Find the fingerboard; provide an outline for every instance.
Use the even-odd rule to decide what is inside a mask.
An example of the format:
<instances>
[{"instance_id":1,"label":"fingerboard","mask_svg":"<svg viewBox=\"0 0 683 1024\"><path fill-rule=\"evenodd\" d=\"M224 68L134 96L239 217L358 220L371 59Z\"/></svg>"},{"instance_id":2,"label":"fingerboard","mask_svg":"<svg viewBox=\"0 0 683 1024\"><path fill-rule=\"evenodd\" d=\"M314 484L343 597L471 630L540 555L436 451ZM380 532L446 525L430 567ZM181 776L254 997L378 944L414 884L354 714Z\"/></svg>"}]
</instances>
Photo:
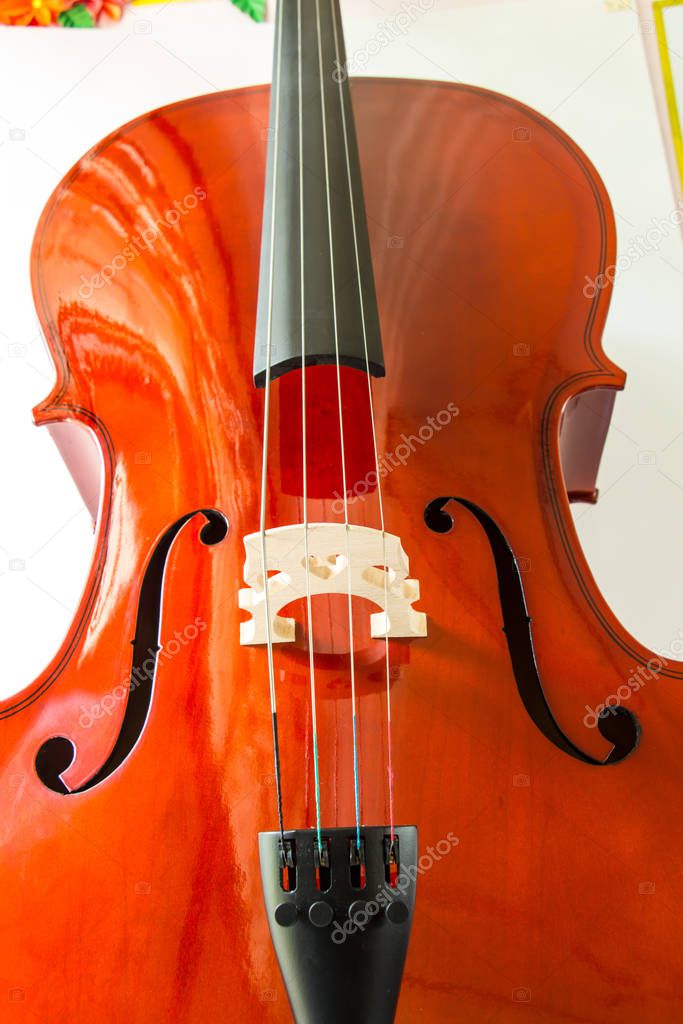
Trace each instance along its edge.
<instances>
[{"instance_id":1,"label":"fingerboard","mask_svg":"<svg viewBox=\"0 0 683 1024\"><path fill-rule=\"evenodd\" d=\"M306 365L341 363L382 377L385 372L365 210L340 11L338 0L280 0L276 16L274 67L271 98L254 366L255 385L264 386L268 364L271 380L301 365L304 355Z\"/></svg>"}]
</instances>

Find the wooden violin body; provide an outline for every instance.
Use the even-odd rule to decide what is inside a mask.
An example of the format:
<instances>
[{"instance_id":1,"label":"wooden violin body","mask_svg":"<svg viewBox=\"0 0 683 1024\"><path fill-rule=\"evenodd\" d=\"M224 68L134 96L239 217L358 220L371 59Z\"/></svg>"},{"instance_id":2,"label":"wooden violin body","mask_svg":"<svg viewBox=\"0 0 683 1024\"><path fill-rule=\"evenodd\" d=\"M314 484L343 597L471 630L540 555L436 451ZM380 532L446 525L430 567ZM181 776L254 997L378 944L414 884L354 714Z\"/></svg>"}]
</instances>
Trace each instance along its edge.
<instances>
[{"instance_id":1,"label":"wooden violin body","mask_svg":"<svg viewBox=\"0 0 683 1024\"><path fill-rule=\"evenodd\" d=\"M396 822L417 825L423 862L397 1021L495 1022L526 1020L669 1024L683 1013L681 844L681 665L646 651L617 624L592 580L572 524L567 495L591 497L611 401L625 377L599 347L610 290L584 290L614 260L614 227L605 188L580 150L549 122L514 101L473 88L411 81L361 80L352 87L387 371L373 386L387 528L401 539L428 623L427 637L390 641ZM292 1017L263 913L257 834L276 827L266 649L239 643L245 536L258 529L263 401L251 378L269 90L260 87L176 104L117 131L83 159L57 189L41 220L32 259L37 308L57 370L57 383L35 417L52 428L98 521L94 562L75 620L59 652L39 679L2 705L2 971L14 1021L179 1024L228 1019L286 1022ZM329 827L351 823L354 803L347 652L331 599L317 618L321 799ZM296 828L313 825L308 657L302 641L276 647L285 818ZM367 821L387 821L382 643L370 637L359 602L356 677L363 813ZM301 503L285 486L297 453L286 426L291 396L282 380L273 384L268 515L272 527L301 522ZM642 726L640 745L619 763L603 765L613 746L588 716L641 669L642 684L621 699ZM534 657L553 721L588 760L566 752L548 734L518 619L529 612ZM369 522L368 502L350 504L352 521ZM517 622L519 647L511 651L510 626Z\"/></svg>"}]
</instances>

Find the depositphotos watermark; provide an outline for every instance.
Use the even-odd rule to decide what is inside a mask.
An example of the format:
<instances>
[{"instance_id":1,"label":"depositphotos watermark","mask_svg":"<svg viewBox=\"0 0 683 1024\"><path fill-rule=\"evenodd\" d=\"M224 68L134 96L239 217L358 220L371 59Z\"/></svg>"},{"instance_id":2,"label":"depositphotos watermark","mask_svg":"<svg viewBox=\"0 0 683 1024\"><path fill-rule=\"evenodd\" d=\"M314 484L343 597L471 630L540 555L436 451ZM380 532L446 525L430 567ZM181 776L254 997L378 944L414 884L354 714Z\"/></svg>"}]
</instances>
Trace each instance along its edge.
<instances>
[{"instance_id":1,"label":"depositphotos watermark","mask_svg":"<svg viewBox=\"0 0 683 1024\"><path fill-rule=\"evenodd\" d=\"M598 724L599 719L607 712L612 714L635 694L639 692L649 681L657 679L661 673L668 665L670 660L680 660L683 653L683 629L672 641L668 649L650 660L645 666L641 665L636 667L626 681L611 695L602 703L593 708L585 704L586 712L583 721L587 728L595 728Z\"/></svg>"},{"instance_id":2,"label":"depositphotos watermark","mask_svg":"<svg viewBox=\"0 0 683 1024\"><path fill-rule=\"evenodd\" d=\"M400 442L392 452L386 452L378 458L377 471L373 470L367 473L365 477L353 485L347 497L347 504L363 497L376 486L378 478L384 478L400 466L405 466L409 459L416 449L429 443L437 433L450 424L453 419L459 415L459 409L454 402L450 402L446 408L441 410L434 416L429 416L415 434L402 434ZM332 511L340 515L344 509L344 497L335 490Z\"/></svg>"},{"instance_id":3,"label":"depositphotos watermark","mask_svg":"<svg viewBox=\"0 0 683 1024\"><path fill-rule=\"evenodd\" d=\"M88 707L81 703L81 714L78 720L79 726L84 729L90 729L95 721L107 716L111 717L117 705L123 702L139 686L153 680L158 665L165 661L170 661L178 654L182 647L186 647L208 628L206 622L199 616L182 630L176 630L173 638L166 643L156 652L150 648L145 659L139 667L134 667L119 685L115 687L98 702Z\"/></svg>"},{"instance_id":4,"label":"depositphotos watermark","mask_svg":"<svg viewBox=\"0 0 683 1024\"><path fill-rule=\"evenodd\" d=\"M351 936L358 932L364 931L368 924L399 895L405 895L418 877L430 871L433 866L449 854L459 843L459 839L453 832L449 832L446 837L438 841L434 847L428 847L426 853L421 855L416 865L400 868L396 883L393 887L387 882L379 888L373 900L367 902L363 910L359 910L342 924L336 921L331 933L331 939L337 945L341 945Z\"/></svg>"},{"instance_id":5,"label":"depositphotos watermark","mask_svg":"<svg viewBox=\"0 0 683 1024\"><path fill-rule=\"evenodd\" d=\"M91 298L95 291L110 285L117 274L123 270L143 252L153 249L162 232L177 225L182 217L187 215L198 206L199 202L206 199L207 192L198 185L193 191L174 203L165 213L151 224L138 230L137 234L128 236L127 244L113 257L109 263L101 267L100 271L88 277L82 273L78 294L83 301Z\"/></svg>"},{"instance_id":6,"label":"depositphotos watermark","mask_svg":"<svg viewBox=\"0 0 683 1024\"><path fill-rule=\"evenodd\" d=\"M345 81L349 74L361 72L366 68L370 60L397 39L405 35L409 27L434 7L435 0L403 0L400 12L393 17L383 21L375 34L361 47L356 49L347 59L343 65L336 61L333 76L335 82L339 83Z\"/></svg>"},{"instance_id":7,"label":"depositphotos watermark","mask_svg":"<svg viewBox=\"0 0 683 1024\"><path fill-rule=\"evenodd\" d=\"M594 709L585 704L586 712L583 721L587 728L595 728L604 713L615 714L617 709L630 699L632 695L644 687L648 681L656 679L667 663L664 658L654 658L649 661L646 666L638 666L624 683L617 688L616 692L608 697L604 703L596 705Z\"/></svg>"},{"instance_id":8,"label":"depositphotos watermark","mask_svg":"<svg viewBox=\"0 0 683 1024\"><path fill-rule=\"evenodd\" d=\"M652 252L656 252L665 238L677 227L683 223L683 206L679 203L678 207L671 212L666 219L652 218L652 226L645 234L629 240L628 246L618 259L616 263L607 268L604 273L598 275L594 279L586 275L583 295L588 299L593 299L597 293L614 282L616 275L629 269L642 258Z\"/></svg>"}]
</instances>

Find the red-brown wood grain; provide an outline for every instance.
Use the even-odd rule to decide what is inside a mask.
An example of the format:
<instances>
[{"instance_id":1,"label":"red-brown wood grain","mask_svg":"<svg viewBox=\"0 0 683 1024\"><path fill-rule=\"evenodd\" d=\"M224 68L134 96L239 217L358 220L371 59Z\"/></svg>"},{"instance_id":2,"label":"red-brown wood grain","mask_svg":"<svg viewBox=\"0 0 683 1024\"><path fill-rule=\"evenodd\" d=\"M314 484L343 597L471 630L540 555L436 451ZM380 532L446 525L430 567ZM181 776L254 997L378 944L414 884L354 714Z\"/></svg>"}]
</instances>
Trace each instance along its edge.
<instances>
[{"instance_id":1,"label":"red-brown wood grain","mask_svg":"<svg viewBox=\"0 0 683 1024\"><path fill-rule=\"evenodd\" d=\"M471 87L366 79L352 87L388 374L373 385L379 454L414 448L382 481L387 529L402 538L429 622L428 638L390 643L397 822L418 825L422 852L453 832L459 844L420 876L415 919L397 1020L415 1021L667 1024L682 1017L680 751L682 666L671 661L626 702L643 723L641 747L619 767L589 767L562 754L541 735L519 700L503 632L494 562L482 529L464 509L453 506L454 530L439 536L424 525L424 506L441 495L465 496L495 518L520 562L540 671L552 709L571 739L600 758L609 747L582 719L653 658L616 622L592 579L572 526L557 439L566 402L593 388L620 389L625 377L599 347L610 292L584 296L585 275L595 278L614 258L614 228L607 195L589 161L558 128L513 101ZM192 1024L229 1019L285 1022L291 1019L262 908L256 833L276 827L266 650L238 644L244 535L258 530L263 393L253 388L251 369L258 273L268 90L253 89L187 101L142 118L102 142L61 183L41 219L32 258L38 312L57 368L57 384L36 412L37 424L78 423L96 432L105 474L89 484L100 496L95 559L73 626L45 673L0 707L2 821L0 854L2 1018L23 1024L71 1021L93 1024ZM36 751L51 735L69 736L78 751L64 781L75 789L98 770L119 734L128 679L140 583L153 548L170 523L200 507L221 509L230 521L228 537L213 548L199 542L199 520L185 527L172 550L164 582L161 659L150 717L132 756L111 778L84 794L65 796L46 790L33 769ZM324 654L317 661L323 825L349 825L354 815L348 655ZM276 649L286 824L294 829L314 821L307 652L300 643ZM358 705L363 821L383 825L388 816L383 648L359 621L371 609L356 601ZM282 465L298 457L273 385L268 510L270 527L301 521L301 500L282 489ZM345 625L332 600L317 609L316 640L331 642ZM451 402L460 410L423 445L409 439ZM376 492L350 504L352 521L378 526ZM163 218L152 245L125 253L132 239ZM309 518L333 518L332 500L313 499ZM104 284L101 272L123 253L126 263Z\"/></svg>"}]
</instances>

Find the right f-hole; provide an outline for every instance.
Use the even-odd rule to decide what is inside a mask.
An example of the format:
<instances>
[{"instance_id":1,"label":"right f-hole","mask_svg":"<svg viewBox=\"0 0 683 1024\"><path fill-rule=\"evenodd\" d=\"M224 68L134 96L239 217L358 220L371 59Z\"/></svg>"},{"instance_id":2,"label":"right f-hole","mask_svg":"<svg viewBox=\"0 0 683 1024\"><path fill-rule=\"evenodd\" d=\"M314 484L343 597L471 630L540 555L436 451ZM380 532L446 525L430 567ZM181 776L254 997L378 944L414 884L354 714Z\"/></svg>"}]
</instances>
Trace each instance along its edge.
<instances>
[{"instance_id":1,"label":"right f-hole","mask_svg":"<svg viewBox=\"0 0 683 1024\"><path fill-rule=\"evenodd\" d=\"M601 714L597 723L600 733L610 745L609 754L601 761L580 748L561 728L545 695L538 667L532 632L532 619L527 607L520 566L506 537L496 522L484 509L465 498L454 496L442 496L431 501L424 510L425 523L434 533L447 534L453 527L453 516L447 509L449 505L458 505L465 509L477 520L487 537L496 569L498 585L498 594L509 655L519 695L528 715L544 736L560 750L583 763L598 766L616 765L632 754L638 746L641 732L639 721L628 708L614 707L609 715Z\"/></svg>"},{"instance_id":2,"label":"right f-hole","mask_svg":"<svg viewBox=\"0 0 683 1024\"><path fill-rule=\"evenodd\" d=\"M434 532L440 534L444 534L449 532L453 529L454 523L453 518L444 510L444 506L451 500L447 498L437 498L429 503L425 508L424 513L424 519L428 528Z\"/></svg>"}]
</instances>

